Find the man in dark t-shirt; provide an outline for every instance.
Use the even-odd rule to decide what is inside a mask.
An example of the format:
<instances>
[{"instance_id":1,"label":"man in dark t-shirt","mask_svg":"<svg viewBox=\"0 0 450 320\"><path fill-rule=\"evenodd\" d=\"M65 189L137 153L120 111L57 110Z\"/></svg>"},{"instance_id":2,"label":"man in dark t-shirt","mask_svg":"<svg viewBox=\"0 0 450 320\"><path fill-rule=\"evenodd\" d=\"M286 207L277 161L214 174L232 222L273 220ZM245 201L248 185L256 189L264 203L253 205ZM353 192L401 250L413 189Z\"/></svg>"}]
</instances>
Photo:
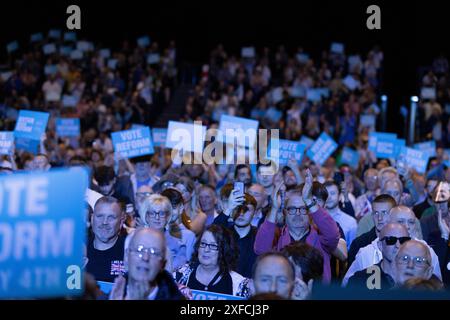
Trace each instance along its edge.
<instances>
[{"instance_id":1,"label":"man in dark t-shirt","mask_svg":"<svg viewBox=\"0 0 450 320\"><path fill-rule=\"evenodd\" d=\"M123 260L124 254L124 246L125 236L120 236L121 227L124 221L125 217L122 207L118 200L112 197L101 197L95 205L94 210L91 220L93 235L88 241L87 250L88 263L85 269L94 276L97 281L113 282L117 275L123 274L124 270Z\"/></svg>"}]
</instances>

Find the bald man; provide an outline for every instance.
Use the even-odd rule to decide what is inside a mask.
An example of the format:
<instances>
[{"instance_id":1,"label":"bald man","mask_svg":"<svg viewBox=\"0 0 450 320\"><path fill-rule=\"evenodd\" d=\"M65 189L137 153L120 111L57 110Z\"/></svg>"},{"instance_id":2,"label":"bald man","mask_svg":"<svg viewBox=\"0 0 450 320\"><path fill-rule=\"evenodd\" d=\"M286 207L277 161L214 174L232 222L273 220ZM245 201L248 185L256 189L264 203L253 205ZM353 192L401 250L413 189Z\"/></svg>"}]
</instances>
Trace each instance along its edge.
<instances>
[{"instance_id":1,"label":"bald man","mask_svg":"<svg viewBox=\"0 0 450 320\"><path fill-rule=\"evenodd\" d=\"M375 288L384 291L392 288L395 284L395 258L401 245L407 241L411 240L408 231L404 225L397 223L389 223L383 227L380 232L380 241L377 243L378 247L382 254L382 260L374 265L367 268L361 271L359 271L349 278L347 286L349 288L357 286L369 289L373 289L366 285L374 273L374 269L380 270L380 277L378 283L374 283Z\"/></svg>"},{"instance_id":2,"label":"bald man","mask_svg":"<svg viewBox=\"0 0 450 320\"><path fill-rule=\"evenodd\" d=\"M431 254L429 248L421 242L416 240L412 240L405 243L401 246L395 259L396 281L397 285L403 285L408 280L412 278L418 278L428 280L432 278L433 274L433 268L431 262Z\"/></svg>"},{"instance_id":3,"label":"bald man","mask_svg":"<svg viewBox=\"0 0 450 320\"><path fill-rule=\"evenodd\" d=\"M408 231L410 237L421 242L428 247L431 255L431 259L430 262L433 268L433 272L439 280L442 280L442 274L439 262L439 259L434 250L423 240L418 240L421 238L420 225L415 216L414 212L408 207L402 205L391 208L387 216L388 218L387 222L392 222L402 224ZM381 261L383 256L378 246L378 243L382 237L378 236L372 243L365 247L360 249L348 271L344 278L343 283L345 285L350 277L355 273Z\"/></svg>"},{"instance_id":4,"label":"bald man","mask_svg":"<svg viewBox=\"0 0 450 320\"><path fill-rule=\"evenodd\" d=\"M126 268L128 272L125 276L121 276L117 277L110 295L110 300L180 300L184 298L180 292L170 273L164 270L166 259L166 243L164 234L157 230L150 228L140 228L130 235L125 244L125 255L124 259Z\"/></svg>"},{"instance_id":5,"label":"bald man","mask_svg":"<svg viewBox=\"0 0 450 320\"><path fill-rule=\"evenodd\" d=\"M258 257L254 265L253 278L253 282L255 290L255 294L268 293L274 293L285 299L290 299L294 289L295 281L295 270L293 264L282 253L276 252L268 252Z\"/></svg>"}]
</instances>

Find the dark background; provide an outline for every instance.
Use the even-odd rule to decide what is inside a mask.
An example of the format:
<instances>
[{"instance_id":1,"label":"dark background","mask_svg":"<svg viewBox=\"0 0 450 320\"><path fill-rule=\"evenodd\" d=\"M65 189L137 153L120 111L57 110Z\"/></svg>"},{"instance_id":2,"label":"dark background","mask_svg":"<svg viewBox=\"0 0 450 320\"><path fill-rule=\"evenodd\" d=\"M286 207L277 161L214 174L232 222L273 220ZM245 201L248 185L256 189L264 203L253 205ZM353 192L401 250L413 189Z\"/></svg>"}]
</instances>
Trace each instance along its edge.
<instances>
[{"instance_id":1,"label":"dark background","mask_svg":"<svg viewBox=\"0 0 450 320\"><path fill-rule=\"evenodd\" d=\"M119 46L125 38L135 43L136 37L147 34L163 48L172 38L177 41L179 59L195 63L206 62L211 49L219 43L223 43L227 51L239 54L241 46L253 45L258 48L283 44L292 51L299 45L314 56L324 49L328 49L331 41L345 42L347 54L360 52L365 55L375 44L379 44L385 53L383 90L389 97L388 130L402 132L398 111L401 104L409 104L409 97L418 93L418 69L422 66L430 65L433 59L441 51L450 56L450 42L447 35L450 28L445 1L291 1L280 0L267 2L250 0L232 1L143 1L131 0L115 2L101 0L89 1L16 1L4 0L1 6L0 33L0 64L5 58L5 44L17 39L21 45L28 43L30 34L38 32L46 32L51 28L59 28L66 32L67 6L74 3L80 6L82 29L78 32L78 39L85 38L113 48ZM370 30L366 28L367 6L375 4L381 7L381 30Z\"/></svg>"}]
</instances>

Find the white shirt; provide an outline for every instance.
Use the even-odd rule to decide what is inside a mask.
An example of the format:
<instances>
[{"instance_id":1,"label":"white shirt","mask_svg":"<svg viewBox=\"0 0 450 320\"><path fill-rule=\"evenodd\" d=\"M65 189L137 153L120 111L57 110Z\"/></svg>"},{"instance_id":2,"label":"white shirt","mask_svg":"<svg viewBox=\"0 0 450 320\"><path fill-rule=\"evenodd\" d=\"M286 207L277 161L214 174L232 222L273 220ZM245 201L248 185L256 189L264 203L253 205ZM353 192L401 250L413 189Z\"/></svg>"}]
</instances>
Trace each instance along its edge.
<instances>
[{"instance_id":1,"label":"white shirt","mask_svg":"<svg viewBox=\"0 0 450 320\"><path fill-rule=\"evenodd\" d=\"M334 213L329 212L332 218L339 224L342 229L344 233L345 239L347 243L347 248L349 249L352 242L355 239L356 235L357 227L357 223L355 219L347 214L338 209L338 211Z\"/></svg>"},{"instance_id":2,"label":"white shirt","mask_svg":"<svg viewBox=\"0 0 450 320\"><path fill-rule=\"evenodd\" d=\"M346 286L350 277L354 275L356 272L361 271L369 267L378 263L383 259L381 250L378 247L379 238L376 238L372 243L360 249L357 254L354 261L348 270L342 282L342 286ZM436 254L432 248L423 240L414 239L426 245L430 251L432 260L431 264L433 268L433 274L436 275L442 282L442 277L438 258Z\"/></svg>"}]
</instances>

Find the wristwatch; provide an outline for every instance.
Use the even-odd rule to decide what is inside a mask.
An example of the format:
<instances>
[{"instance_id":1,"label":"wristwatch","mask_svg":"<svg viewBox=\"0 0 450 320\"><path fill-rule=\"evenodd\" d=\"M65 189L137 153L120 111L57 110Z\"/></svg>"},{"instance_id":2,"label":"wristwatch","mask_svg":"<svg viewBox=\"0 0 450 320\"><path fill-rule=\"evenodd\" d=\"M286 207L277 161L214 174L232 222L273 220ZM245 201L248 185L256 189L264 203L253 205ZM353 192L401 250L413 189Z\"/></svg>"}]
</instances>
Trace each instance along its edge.
<instances>
[{"instance_id":1,"label":"wristwatch","mask_svg":"<svg viewBox=\"0 0 450 320\"><path fill-rule=\"evenodd\" d=\"M309 210L317 204L317 202L314 198L311 203L310 205L309 203L309 205L305 203L307 209Z\"/></svg>"}]
</instances>

